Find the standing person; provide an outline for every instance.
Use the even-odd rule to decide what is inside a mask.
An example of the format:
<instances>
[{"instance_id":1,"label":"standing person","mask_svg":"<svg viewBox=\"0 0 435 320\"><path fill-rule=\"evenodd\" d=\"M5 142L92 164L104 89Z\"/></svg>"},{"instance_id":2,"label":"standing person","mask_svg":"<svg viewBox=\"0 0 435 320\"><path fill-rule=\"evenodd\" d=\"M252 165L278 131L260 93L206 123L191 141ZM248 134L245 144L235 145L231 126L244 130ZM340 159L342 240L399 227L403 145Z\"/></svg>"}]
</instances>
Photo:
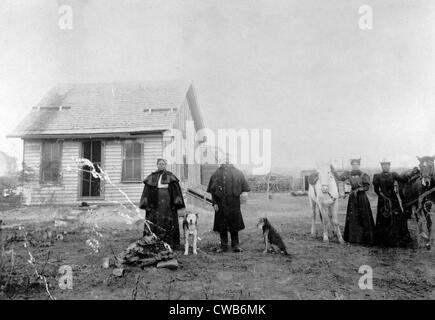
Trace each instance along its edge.
<instances>
[{"instance_id":1,"label":"standing person","mask_svg":"<svg viewBox=\"0 0 435 320\"><path fill-rule=\"evenodd\" d=\"M397 172L390 172L391 161L384 159L379 163L381 164L382 172L374 175L373 180L374 191L378 196L375 235L376 245L389 247L400 246L406 246L411 240L408 228L407 217L403 211L396 192L398 187L395 183L400 182L404 182L408 181L405 177L401 177Z\"/></svg>"},{"instance_id":2,"label":"standing person","mask_svg":"<svg viewBox=\"0 0 435 320\"><path fill-rule=\"evenodd\" d=\"M346 171L339 176L331 165L331 168L333 173L337 180L342 181L348 180L351 186L351 190L348 202L345 226L343 238L346 242L370 245L374 244L374 221L369 200L366 193L369 189L370 183L370 177L365 173L360 170L360 165L361 159L351 159L352 171Z\"/></svg>"},{"instance_id":3,"label":"standing person","mask_svg":"<svg viewBox=\"0 0 435 320\"><path fill-rule=\"evenodd\" d=\"M140 202L139 207L146 210L146 219L151 222L151 231L168 244L176 248L180 246L180 235L178 215L177 210L184 209L185 205L181 188L177 177L171 172L166 170L167 161L163 159L157 159L157 171L153 172L143 181L144 187Z\"/></svg>"},{"instance_id":4,"label":"standing person","mask_svg":"<svg viewBox=\"0 0 435 320\"><path fill-rule=\"evenodd\" d=\"M242 172L229 163L229 155L227 154L224 162L215 172L210 179L207 190L212 196L212 202L215 212L213 231L220 233L220 247L215 251L223 252L228 250L228 231L231 236L231 247L234 252L241 252L242 250L239 245L238 231L245 229L240 207L240 195L244 192L250 192L248 184Z\"/></svg>"}]
</instances>

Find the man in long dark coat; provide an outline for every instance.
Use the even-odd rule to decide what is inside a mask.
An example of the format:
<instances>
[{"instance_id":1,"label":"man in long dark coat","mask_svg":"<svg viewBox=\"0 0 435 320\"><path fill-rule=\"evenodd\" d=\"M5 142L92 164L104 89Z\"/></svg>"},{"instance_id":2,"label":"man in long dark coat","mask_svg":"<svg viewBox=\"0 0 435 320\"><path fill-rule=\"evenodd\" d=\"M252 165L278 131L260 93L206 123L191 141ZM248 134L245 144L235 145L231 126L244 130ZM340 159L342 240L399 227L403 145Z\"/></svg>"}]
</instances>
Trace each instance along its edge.
<instances>
[{"instance_id":1,"label":"man in long dark coat","mask_svg":"<svg viewBox=\"0 0 435 320\"><path fill-rule=\"evenodd\" d=\"M157 164L158 170L152 173L143 181L144 187L140 202L139 207L146 210L146 219L151 222L150 226L152 232L156 234L159 238L176 248L180 246L180 235L178 215L177 210L185 208L183 194L177 177L171 172L166 170L166 161L163 159L158 159ZM144 236L148 232L148 228L145 224Z\"/></svg>"},{"instance_id":2,"label":"man in long dark coat","mask_svg":"<svg viewBox=\"0 0 435 320\"><path fill-rule=\"evenodd\" d=\"M215 251L223 252L228 250L228 231L231 236L231 246L234 252L238 252L242 251L239 245L238 231L245 229L240 207L240 195L244 192L249 192L250 188L242 172L229 163L229 158L227 154L225 162L215 172L210 179L207 191L212 194L212 201L215 212L213 231L220 233L221 246Z\"/></svg>"},{"instance_id":3,"label":"man in long dark coat","mask_svg":"<svg viewBox=\"0 0 435 320\"><path fill-rule=\"evenodd\" d=\"M397 172L390 172L390 162L384 159L380 162L383 173L374 174L373 181L374 190L378 197L375 236L375 241L377 245L389 247L398 246L406 246L411 241L407 223L407 218L401 206L400 199L396 193L398 186L394 183L402 182L406 182L408 178L400 176Z\"/></svg>"}]
</instances>

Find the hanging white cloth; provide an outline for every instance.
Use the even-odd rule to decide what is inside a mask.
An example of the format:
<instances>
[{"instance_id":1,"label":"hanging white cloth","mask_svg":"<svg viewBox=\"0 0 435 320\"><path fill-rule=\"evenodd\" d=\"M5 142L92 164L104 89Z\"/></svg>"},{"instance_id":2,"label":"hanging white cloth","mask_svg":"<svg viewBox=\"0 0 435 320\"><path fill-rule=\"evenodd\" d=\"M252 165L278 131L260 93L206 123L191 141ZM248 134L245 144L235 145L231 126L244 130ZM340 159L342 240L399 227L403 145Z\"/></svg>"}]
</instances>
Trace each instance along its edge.
<instances>
[{"instance_id":1,"label":"hanging white cloth","mask_svg":"<svg viewBox=\"0 0 435 320\"><path fill-rule=\"evenodd\" d=\"M168 184L163 184L161 183L162 175L163 175L162 173L159 177L157 185L158 188L168 188Z\"/></svg>"}]
</instances>

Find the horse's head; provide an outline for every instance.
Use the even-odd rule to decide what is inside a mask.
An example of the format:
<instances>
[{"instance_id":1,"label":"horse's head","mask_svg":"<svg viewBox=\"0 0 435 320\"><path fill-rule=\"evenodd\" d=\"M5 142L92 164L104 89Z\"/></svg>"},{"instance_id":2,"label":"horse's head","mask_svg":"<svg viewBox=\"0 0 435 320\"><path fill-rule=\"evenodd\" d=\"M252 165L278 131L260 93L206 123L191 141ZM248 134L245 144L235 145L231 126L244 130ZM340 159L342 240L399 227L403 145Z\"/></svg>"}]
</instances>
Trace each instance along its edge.
<instances>
[{"instance_id":1,"label":"horse's head","mask_svg":"<svg viewBox=\"0 0 435 320\"><path fill-rule=\"evenodd\" d=\"M321 185L321 189L322 193L326 193L333 192L333 190L329 190L332 188L331 182L336 182L332 173L331 166L329 163L324 163L322 164L317 164L317 170L319 178L319 181Z\"/></svg>"},{"instance_id":2,"label":"horse's head","mask_svg":"<svg viewBox=\"0 0 435 320\"><path fill-rule=\"evenodd\" d=\"M423 157L416 157L419 161L420 174L421 178L421 182L424 187L429 187L431 183L431 181L434 175L434 162L435 156L425 156Z\"/></svg>"}]
</instances>

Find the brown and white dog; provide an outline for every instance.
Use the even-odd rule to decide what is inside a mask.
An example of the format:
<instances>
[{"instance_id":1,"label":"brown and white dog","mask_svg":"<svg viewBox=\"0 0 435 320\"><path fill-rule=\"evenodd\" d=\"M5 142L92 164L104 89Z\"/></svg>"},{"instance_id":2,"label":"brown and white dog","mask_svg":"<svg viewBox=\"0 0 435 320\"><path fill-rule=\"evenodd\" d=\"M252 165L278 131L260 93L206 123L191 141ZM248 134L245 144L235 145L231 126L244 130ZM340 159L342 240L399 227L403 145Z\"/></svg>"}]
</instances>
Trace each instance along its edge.
<instances>
[{"instance_id":1,"label":"brown and white dog","mask_svg":"<svg viewBox=\"0 0 435 320\"><path fill-rule=\"evenodd\" d=\"M188 255L189 249L189 239L192 234L193 241L192 245L193 249L193 254L197 255L197 247L198 233L197 226L198 218L198 214L194 213L186 213L183 220L183 227L185 243L185 248L184 255Z\"/></svg>"},{"instance_id":2,"label":"brown and white dog","mask_svg":"<svg viewBox=\"0 0 435 320\"><path fill-rule=\"evenodd\" d=\"M282 253L288 255L286 247L281 237L275 228L270 223L267 218L259 218L258 222L257 227L263 231L263 235L265 246L263 253L267 253L269 251L274 251L278 253Z\"/></svg>"}]
</instances>

